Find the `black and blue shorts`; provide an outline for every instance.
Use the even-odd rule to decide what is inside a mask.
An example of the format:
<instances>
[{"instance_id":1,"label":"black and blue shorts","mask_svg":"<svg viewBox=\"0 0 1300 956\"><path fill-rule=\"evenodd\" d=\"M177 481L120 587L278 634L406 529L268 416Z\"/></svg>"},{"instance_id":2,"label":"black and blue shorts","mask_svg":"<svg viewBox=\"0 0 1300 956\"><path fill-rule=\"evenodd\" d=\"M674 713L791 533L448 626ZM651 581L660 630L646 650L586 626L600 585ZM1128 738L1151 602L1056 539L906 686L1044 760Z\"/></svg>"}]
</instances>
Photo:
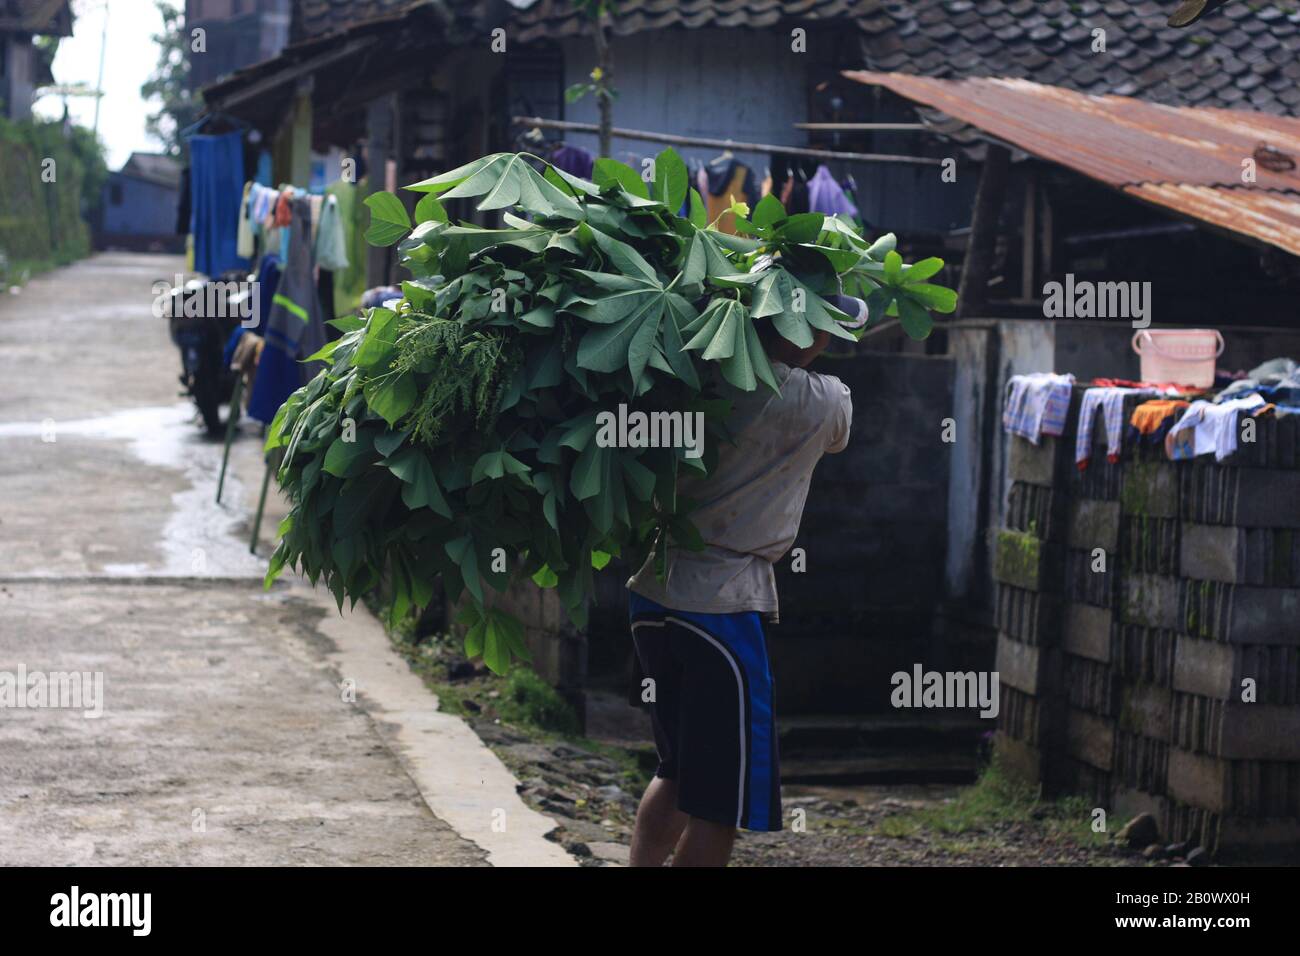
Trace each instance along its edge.
<instances>
[{"instance_id":1,"label":"black and blue shorts","mask_svg":"<svg viewBox=\"0 0 1300 956\"><path fill-rule=\"evenodd\" d=\"M707 614L672 610L631 592L630 625L643 676L653 681L652 720L660 764L656 775L677 781L679 809L690 816L756 831L780 831L781 819L777 736L774 716L773 685L759 613Z\"/></svg>"}]
</instances>

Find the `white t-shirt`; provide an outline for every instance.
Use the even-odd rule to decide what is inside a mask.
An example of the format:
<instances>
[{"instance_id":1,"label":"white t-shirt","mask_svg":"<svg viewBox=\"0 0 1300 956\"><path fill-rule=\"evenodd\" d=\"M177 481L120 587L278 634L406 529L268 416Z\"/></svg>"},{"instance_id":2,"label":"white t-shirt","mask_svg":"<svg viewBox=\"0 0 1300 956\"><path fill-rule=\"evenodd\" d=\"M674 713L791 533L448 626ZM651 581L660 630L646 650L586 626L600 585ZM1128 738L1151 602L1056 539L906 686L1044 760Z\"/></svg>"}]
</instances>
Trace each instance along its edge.
<instances>
[{"instance_id":1,"label":"white t-shirt","mask_svg":"<svg viewBox=\"0 0 1300 956\"><path fill-rule=\"evenodd\" d=\"M727 395L734 403L727 423L735 442L722 446L710 477L679 479L678 494L700 502L690 516L707 545L701 552L669 549L667 578L662 585L655 577L653 555L627 583L627 588L666 607L699 613L763 612L770 620L777 620L778 601L773 564L789 551L796 538L813 470L823 454L841 452L848 444L852 415L851 392L839 379L773 362L773 370L781 389L779 397L762 385L752 393L730 388Z\"/></svg>"}]
</instances>

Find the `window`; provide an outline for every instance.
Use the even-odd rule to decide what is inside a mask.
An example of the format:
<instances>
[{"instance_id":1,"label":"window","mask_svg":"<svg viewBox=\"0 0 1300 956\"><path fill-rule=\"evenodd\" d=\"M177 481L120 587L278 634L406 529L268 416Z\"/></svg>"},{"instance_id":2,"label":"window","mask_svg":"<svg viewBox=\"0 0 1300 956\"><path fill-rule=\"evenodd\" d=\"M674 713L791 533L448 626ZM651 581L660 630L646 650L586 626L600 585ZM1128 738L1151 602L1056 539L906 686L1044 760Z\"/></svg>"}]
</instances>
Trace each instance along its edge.
<instances>
[{"instance_id":1,"label":"window","mask_svg":"<svg viewBox=\"0 0 1300 956\"><path fill-rule=\"evenodd\" d=\"M123 191L120 183L113 183L110 187L110 205L119 206L123 204Z\"/></svg>"}]
</instances>

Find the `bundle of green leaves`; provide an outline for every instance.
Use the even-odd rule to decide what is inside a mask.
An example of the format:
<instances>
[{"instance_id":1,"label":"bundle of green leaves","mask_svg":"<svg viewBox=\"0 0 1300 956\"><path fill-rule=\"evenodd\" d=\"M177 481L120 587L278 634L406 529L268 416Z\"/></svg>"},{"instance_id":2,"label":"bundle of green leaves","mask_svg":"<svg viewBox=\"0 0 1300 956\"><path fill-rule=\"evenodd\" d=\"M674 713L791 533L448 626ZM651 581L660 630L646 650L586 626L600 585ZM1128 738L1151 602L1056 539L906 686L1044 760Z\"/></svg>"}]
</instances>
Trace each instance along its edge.
<instances>
[{"instance_id":1,"label":"bundle of green leaves","mask_svg":"<svg viewBox=\"0 0 1300 956\"><path fill-rule=\"evenodd\" d=\"M407 188L420 193L413 226L400 199L386 192L370 196L372 245L397 245L401 264L410 272L400 301L336 323L344 335L313 356L327 367L285 403L271 426L266 448L283 450L278 476L292 503L267 574L267 585L288 565L326 584L339 602L354 601L388 575L395 619L430 601L439 580L451 602L463 601L467 651L499 673L526 653L520 623L494 607L489 595L526 576L557 593L576 624L583 625L594 572L618 554L637 565L653 553L662 569L669 547L698 548L703 544L689 517L691 502L677 495L678 474L707 474L726 435L727 389L778 388L757 327L765 321L794 345L809 346L818 330L853 341L842 314L821 296L839 290L867 299L873 319L895 314L910 335L923 338L931 329L930 310L952 311L953 291L928 282L944 265L936 258L905 266L890 235L869 243L841 220L816 213L788 215L774 196L733 208L738 236L712 229L681 157L667 149L656 158L649 182L617 161L598 160L590 183L526 154L495 154ZM632 411L703 413L706 431L701 458L680 447L621 447L599 439L597 415L623 406ZM499 229L450 221L442 204L449 199L476 200L479 211L501 210Z\"/></svg>"}]
</instances>

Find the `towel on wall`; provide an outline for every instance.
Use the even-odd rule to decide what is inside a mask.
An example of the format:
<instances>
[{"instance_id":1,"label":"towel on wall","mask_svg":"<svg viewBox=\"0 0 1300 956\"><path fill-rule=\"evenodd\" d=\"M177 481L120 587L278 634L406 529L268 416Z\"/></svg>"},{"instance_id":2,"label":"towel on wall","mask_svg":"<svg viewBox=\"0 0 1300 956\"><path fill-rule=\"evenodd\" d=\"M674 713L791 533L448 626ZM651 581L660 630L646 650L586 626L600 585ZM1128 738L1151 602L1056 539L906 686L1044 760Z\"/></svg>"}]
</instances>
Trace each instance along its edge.
<instances>
[{"instance_id":1,"label":"towel on wall","mask_svg":"<svg viewBox=\"0 0 1300 956\"><path fill-rule=\"evenodd\" d=\"M1003 424L1006 431L1028 439L1031 443L1037 445L1041 435L1058 436L1064 433L1074 379L1073 374L1031 373L1013 376L1008 383L1003 415Z\"/></svg>"},{"instance_id":2,"label":"towel on wall","mask_svg":"<svg viewBox=\"0 0 1300 956\"><path fill-rule=\"evenodd\" d=\"M1076 437L1076 464L1080 471L1087 469L1091 455L1093 425L1096 413L1100 408L1103 413L1107 443L1107 460L1113 463L1119 460L1124 425L1123 414L1123 401L1129 395L1159 394L1159 390L1155 388L1112 387L1089 388L1084 394L1081 406Z\"/></svg>"},{"instance_id":3,"label":"towel on wall","mask_svg":"<svg viewBox=\"0 0 1300 956\"><path fill-rule=\"evenodd\" d=\"M1221 403L1200 400L1192 403L1166 436L1166 454L1173 460L1182 460L1213 452L1217 461L1223 461L1238 449L1238 412L1260 409L1267 404L1259 394L1251 395Z\"/></svg>"}]
</instances>

